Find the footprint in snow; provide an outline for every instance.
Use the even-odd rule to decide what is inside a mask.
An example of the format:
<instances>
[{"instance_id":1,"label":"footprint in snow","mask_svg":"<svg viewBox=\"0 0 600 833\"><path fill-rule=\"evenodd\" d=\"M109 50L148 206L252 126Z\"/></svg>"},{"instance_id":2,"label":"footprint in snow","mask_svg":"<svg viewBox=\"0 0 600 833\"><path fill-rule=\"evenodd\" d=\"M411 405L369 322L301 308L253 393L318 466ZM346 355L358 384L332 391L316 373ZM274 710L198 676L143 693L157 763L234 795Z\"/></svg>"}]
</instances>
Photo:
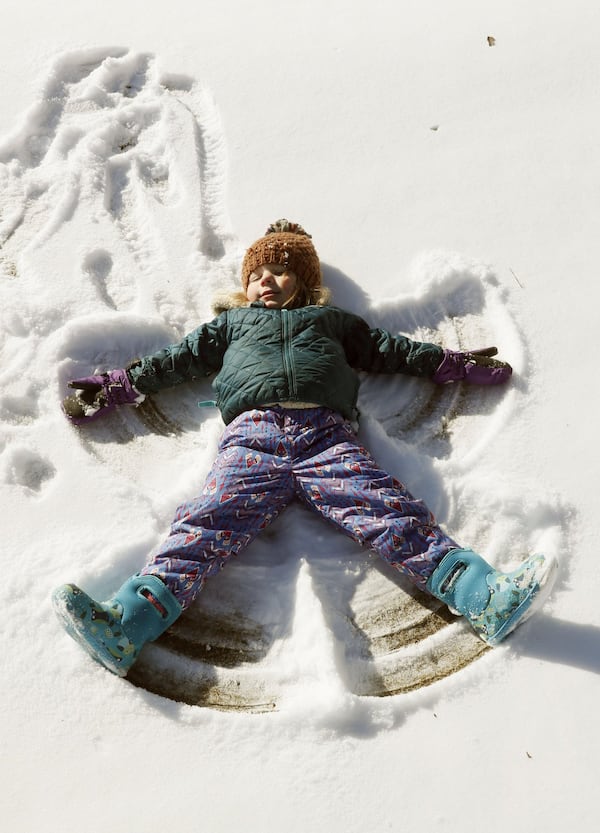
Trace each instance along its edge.
<instances>
[{"instance_id":1,"label":"footprint in snow","mask_svg":"<svg viewBox=\"0 0 600 833\"><path fill-rule=\"evenodd\" d=\"M22 487L30 494L39 493L47 482L54 478L56 471L51 462L42 456L28 448L16 446L7 448L0 458L0 468L2 479L6 484L12 484Z\"/></svg>"},{"instance_id":2,"label":"footprint in snow","mask_svg":"<svg viewBox=\"0 0 600 833\"><path fill-rule=\"evenodd\" d=\"M26 112L18 128L0 142L0 264L5 272L20 274L23 292L35 295L52 283L47 302L54 305L53 328L96 305L98 295L109 307L159 315L179 327L195 315L199 318L202 298L183 298L178 291L182 277L193 286L205 262L223 258L230 236L223 207L225 150L219 119L210 95L190 78L162 73L154 56L117 49L87 49L58 57L33 106ZM64 280L58 271L66 253L82 250L83 273L87 281ZM48 274L48 264L57 263L57 277ZM115 269L106 268L110 258Z\"/></svg>"}]
</instances>

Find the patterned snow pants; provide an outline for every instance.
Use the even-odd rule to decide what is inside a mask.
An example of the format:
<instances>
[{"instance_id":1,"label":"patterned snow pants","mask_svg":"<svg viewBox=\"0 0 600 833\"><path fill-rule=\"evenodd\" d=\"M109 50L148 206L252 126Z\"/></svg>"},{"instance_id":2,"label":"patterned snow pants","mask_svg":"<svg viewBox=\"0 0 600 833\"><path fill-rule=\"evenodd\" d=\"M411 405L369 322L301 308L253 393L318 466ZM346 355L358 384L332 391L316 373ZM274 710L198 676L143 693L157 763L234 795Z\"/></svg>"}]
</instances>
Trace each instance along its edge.
<instances>
[{"instance_id":1,"label":"patterned snow pants","mask_svg":"<svg viewBox=\"0 0 600 833\"><path fill-rule=\"evenodd\" d=\"M337 413L326 408L288 409L276 406L244 412L227 427L220 442L218 456L206 480L202 494L178 508L168 537L141 573L160 576L185 609L193 602L207 578L217 573L232 556L236 555L296 497L301 500L361 544L370 547L423 590L428 578L446 553L458 545L441 530L427 506L412 496L401 483L381 469L358 441L349 422Z\"/></svg>"}]
</instances>

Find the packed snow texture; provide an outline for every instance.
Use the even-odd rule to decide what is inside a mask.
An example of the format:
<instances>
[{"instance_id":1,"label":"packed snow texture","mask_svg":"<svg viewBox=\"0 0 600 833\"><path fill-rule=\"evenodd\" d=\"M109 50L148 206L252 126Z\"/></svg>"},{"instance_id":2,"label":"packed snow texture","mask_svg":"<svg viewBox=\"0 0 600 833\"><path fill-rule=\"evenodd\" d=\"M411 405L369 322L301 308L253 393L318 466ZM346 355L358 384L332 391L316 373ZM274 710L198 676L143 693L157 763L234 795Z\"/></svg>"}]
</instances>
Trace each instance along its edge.
<instances>
[{"instance_id":1,"label":"packed snow texture","mask_svg":"<svg viewBox=\"0 0 600 833\"><path fill-rule=\"evenodd\" d=\"M489 652L463 622L409 587L399 576L300 506L292 506L249 549L209 584L178 630L146 648L129 682L115 679L101 669L62 634L49 605L52 587L69 580L104 599L141 566L166 534L176 505L198 492L214 456L222 424L217 412L196 405L212 396L209 383L181 386L78 430L59 411L69 378L116 367L174 341L211 316L211 298L225 288L236 288L245 244L230 221L227 200L227 135L210 89L192 74L165 71L155 54L128 49L91 47L59 52L43 71L32 103L0 141L0 483L7 564L2 581L5 714L17 724L24 719L22 701L32 696L28 710L49 716L39 754L11 743L13 765L43 770L51 814L44 829L60 830L57 800L91 800L85 761L98 760L105 779L110 758L133 796L148 788L148 779L178 761L188 776L226 779L235 759L248 778L234 792L236 810L208 805L198 819L171 805L176 783L137 819L123 797L116 801L116 819L100 801L95 816L114 830L159 829L158 819L172 818L179 830L301 830L312 824L301 795L311 796L316 829L347 830L385 829L371 797L354 822L348 811L352 796L331 774L346 749L354 756L357 742L379 743L391 767L390 737L400 746L409 719L419 726L445 703L461 713L446 731L450 747L441 771L458 755L464 767L460 722L469 719L459 697L486 698L487 688L508 686L505 669L517 660L510 648ZM434 385L418 379L363 376L359 435L378 461L428 503L453 538L507 569L534 550L561 558L559 592L569 584L575 511L557 492L512 459L504 472L494 445L535 430L525 407L540 356L535 354L519 316L520 278L509 284L492 265L460 252L435 249L417 253L386 300L323 259L324 278L338 305L364 316L371 324L456 349L495 345L516 370L510 386L496 390ZM255 768L263 765L280 797L271 799L271 820L260 811ZM41 815L11 806L19 831L40 829ZM309 228L318 250L325 250L327 228ZM439 830L464 829L439 810ZM386 829L408 830L388 807ZM256 213L256 238L272 218ZM156 756L156 773L144 763L146 749ZM325 743L313 773L312 748ZM23 797L23 780L16 782L10 795ZM523 692L530 711L537 703L531 692ZM338 819L328 802L346 806ZM369 761L378 761L377 747L369 746ZM426 788L417 786L418 801L426 801Z\"/></svg>"}]
</instances>

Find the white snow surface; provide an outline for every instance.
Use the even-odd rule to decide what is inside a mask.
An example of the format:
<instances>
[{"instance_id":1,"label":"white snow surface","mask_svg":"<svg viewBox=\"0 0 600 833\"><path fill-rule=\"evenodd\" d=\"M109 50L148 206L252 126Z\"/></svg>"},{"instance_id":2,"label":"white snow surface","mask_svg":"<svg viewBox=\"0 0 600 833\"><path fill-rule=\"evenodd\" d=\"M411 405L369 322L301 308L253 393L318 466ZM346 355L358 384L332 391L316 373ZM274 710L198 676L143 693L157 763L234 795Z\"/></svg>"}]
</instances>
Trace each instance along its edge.
<instances>
[{"instance_id":1,"label":"white snow surface","mask_svg":"<svg viewBox=\"0 0 600 833\"><path fill-rule=\"evenodd\" d=\"M595 785L599 759L600 612L594 536L599 492L595 376L598 288L598 7L586 0L547 1L309 0L301 4L138 0L45 4L22 0L3 4L0 100L0 482L2 538L2 760L1 818L11 833L179 831L342 831L589 830L596 824ZM156 398L167 427L153 431L131 410L88 430L72 428L59 411L68 378L123 363L177 339L210 317L214 293L235 287L244 248L284 215L311 231L336 302L378 325L453 348L495 345L516 371L505 390L445 390L432 408L430 386L417 380L364 378L360 437L386 467L426 500L455 538L504 568L537 550L560 557L557 587L543 611L502 645L430 685L384 697L368 696L369 673L400 681L420 665L420 646L364 659L341 615L403 594L395 577L304 509L292 507L206 590L208 601L273 625L271 650L251 667L215 670L215 686L239 685L241 701L266 693L273 709L221 709L177 702L113 676L92 662L62 631L49 602L54 586L73 580L98 597L108 597L164 537L176 505L199 491L223 426L216 412L195 407L210 396L209 384L169 391ZM162 673L159 644L149 647L145 663ZM466 637L462 622L444 628L455 642ZM434 648L444 657L443 636L433 635Z\"/></svg>"}]
</instances>

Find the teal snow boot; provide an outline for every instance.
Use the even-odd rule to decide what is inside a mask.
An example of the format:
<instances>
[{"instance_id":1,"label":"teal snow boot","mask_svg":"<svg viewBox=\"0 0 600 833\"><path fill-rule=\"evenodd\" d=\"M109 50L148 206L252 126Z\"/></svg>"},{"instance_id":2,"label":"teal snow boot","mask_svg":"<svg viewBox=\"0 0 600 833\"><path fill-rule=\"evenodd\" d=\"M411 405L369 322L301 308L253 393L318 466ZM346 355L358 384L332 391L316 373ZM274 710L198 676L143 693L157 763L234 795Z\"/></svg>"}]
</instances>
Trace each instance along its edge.
<instances>
[{"instance_id":1,"label":"teal snow boot","mask_svg":"<svg viewBox=\"0 0 600 833\"><path fill-rule=\"evenodd\" d=\"M75 585L67 584L60 587L53 593L53 602L56 613L68 633L95 659L112 672L123 677L127 674L145 643L156 639L181 615L182 607L174 595L158 577L151 575L135 575L126 581L112 599L101 603L96 601Z\"/></svg>"},{"instance_id":2,"label":"teal snow boot","mask_svg":"<svg viewBox=\"0 0 600 833\"><path fill-rule=\"evenodd\" d=\"M526 560L514 571L507 573L497 572L482 558L471 550L456 549L450 551L442 560L427 582L427 588L434 596L444 602L451 610L464 616L480 638L490 646L495 646L541 607L551 591L557 572L557 561L538 554Z\"/></svg>"}]
</instances>

